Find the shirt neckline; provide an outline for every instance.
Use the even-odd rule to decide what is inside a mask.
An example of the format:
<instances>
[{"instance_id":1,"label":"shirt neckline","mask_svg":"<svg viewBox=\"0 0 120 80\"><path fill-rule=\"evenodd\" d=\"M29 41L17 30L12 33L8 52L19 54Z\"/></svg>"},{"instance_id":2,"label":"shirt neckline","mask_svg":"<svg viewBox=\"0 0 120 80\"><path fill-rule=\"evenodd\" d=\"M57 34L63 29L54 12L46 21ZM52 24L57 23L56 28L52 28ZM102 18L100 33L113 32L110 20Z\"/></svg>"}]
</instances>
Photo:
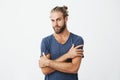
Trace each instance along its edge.
<instances>
[{"instance_id":1,"label":"shirt neckline","mask_svg":"<svg viewBox=\"0 0 120 80\"><path fill-rule=\"evenodd\" d=\"M59 43L55 38L53 34L52 35L53 38L57 44L63 45L67 44L70 39L70 38L72 34L71 31L69 37L67 40L64 44Z\"/></svg>"}]
</instances>

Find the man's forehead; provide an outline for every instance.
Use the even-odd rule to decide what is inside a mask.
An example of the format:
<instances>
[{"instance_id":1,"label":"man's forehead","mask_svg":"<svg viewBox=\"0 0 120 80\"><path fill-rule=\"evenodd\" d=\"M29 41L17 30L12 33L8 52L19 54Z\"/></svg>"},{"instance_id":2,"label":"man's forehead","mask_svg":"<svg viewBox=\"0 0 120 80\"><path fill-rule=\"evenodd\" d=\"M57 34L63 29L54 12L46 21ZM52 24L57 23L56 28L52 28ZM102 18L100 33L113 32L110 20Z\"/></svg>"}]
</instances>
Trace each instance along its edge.
<instances>
[{"instance_id":1,"label":"man's forehead","mask_svg":"<svg viewBox=\"0 0 120 80\"><path fill-rule=\"evenodd\" d=\"M63 17L63 13L56 11L55 12L51 12L50 17L50 19L54 19L61 18Z\"/></svg>"}]
</instances>

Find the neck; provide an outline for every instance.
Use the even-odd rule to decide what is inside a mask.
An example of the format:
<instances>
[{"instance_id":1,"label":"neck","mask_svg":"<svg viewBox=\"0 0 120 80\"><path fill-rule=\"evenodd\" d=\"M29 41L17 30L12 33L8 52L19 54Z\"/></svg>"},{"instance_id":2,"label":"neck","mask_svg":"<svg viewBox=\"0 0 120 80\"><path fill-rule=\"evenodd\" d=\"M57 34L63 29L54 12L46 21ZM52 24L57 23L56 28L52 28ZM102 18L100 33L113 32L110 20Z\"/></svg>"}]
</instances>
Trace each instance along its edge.
<instances>
[{"instance_id":1,"label":"neck","mask_svg":"<svg viewBox=\"0 0 120 80\"><path fill-rule=\"evenodd\" d=\"M54 33L54 35L55 39L59 42L57 43L64 44L65 44L68 39L70 35L70 33L66 28L62 33L58 34Z\"/></svg>"},{"instance_id":2,"label":"neck","mask_svg":"<svg viewBox=\"0 0 120 80\"><path fill-rule=\"evenodd\" d=\"M58 37L62 37L60 38L64 37L68 37L70 33L66 28L63 32L58 34L54 33L54 36Z\"/></svg>"}]
</instances>

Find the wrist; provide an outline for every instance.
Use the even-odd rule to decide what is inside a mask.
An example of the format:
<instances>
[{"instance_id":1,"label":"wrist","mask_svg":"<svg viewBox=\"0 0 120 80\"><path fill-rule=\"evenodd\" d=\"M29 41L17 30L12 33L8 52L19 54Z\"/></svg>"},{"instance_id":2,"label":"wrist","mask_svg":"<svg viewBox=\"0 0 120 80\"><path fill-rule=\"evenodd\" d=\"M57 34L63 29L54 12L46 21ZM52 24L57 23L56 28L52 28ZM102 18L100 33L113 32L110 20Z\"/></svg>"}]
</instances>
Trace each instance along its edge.
<instances>
[{"instance_id":1,"label":"wrist","mask_svg":"<svg viewBox=\"0 0 120 80\"><path fill-rule=\"evenodd\" d=\"M67 58L71 58L71 56L69 52L66 54Z\"/></svg>"}]
</instances>

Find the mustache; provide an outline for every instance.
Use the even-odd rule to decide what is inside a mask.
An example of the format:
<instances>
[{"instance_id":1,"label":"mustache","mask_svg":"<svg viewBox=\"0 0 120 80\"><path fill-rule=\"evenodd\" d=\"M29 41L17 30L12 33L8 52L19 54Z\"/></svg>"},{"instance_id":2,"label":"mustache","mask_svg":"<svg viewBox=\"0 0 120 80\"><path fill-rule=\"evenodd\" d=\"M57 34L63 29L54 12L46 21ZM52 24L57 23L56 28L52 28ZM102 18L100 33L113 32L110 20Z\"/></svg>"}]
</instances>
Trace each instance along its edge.
<instances>
[{"instance_id":1,"label":"mustache","mask_svg":"<svg viewBox=\"0 0 120 80\"><path fill-rule=\"evenodd\" d=\"M55 28L60 28L60 26L52 26Z\"/></svg>"}]
</instances>

